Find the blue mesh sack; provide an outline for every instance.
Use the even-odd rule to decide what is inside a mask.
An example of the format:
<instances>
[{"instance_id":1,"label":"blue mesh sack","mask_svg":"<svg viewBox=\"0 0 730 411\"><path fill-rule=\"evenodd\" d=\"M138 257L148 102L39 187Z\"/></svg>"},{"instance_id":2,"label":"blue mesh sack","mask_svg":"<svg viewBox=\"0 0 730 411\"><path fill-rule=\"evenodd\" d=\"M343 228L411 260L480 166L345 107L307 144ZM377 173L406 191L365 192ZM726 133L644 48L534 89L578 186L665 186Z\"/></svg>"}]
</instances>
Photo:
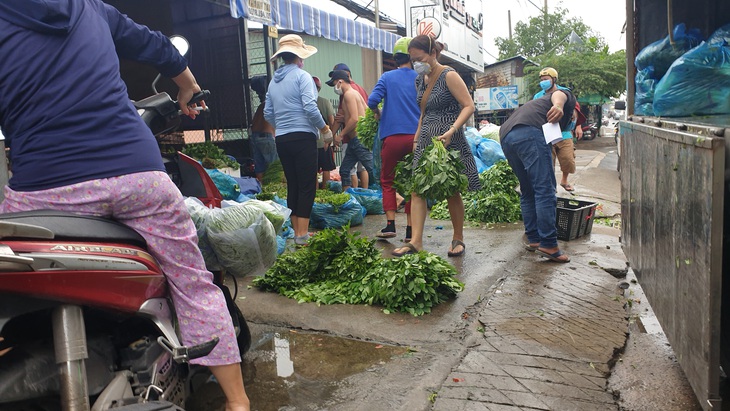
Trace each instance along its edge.
<instances>
[{"instance_id":1,"label":"blue mesh sack","mask_svg":"<svg viewBox=\"0 0 730 411\"><path fill-rule=\"evenodd\" d=\"M730 46L723 40L718 40L711 43L706 42L688 52L675 61L662 79L657 83L654 96L653 106L655 114L661 116L686 116L699 115L730 114Z\"/></svg>"},{"instance_id":2,"label":"blue mesh sack","mask_svg":"<svg viewBox=\"0 0 730 411\"><path fill-rule=\"evenodd\" d=\"M375 214L384 214L382 195L382 192L377 190L351 187L344 192L351 194L361 204L368 214L374 215Z\"/></svg>"},{"instance_id":3,"label":"blue mesh sack","mask_svg":"<svg viewBox=\"0 0 730 411\"><path fill-rule=\"evenodd\" d=\"M679 23L674 29L673 33L674 45L670 43L669 36L648 45L639 52L635 60L635 65L638 70L642 70L649 66L654 66L655 79L660 79L667 71L674 61L688 51L701 43L704 39L700 32L697 28L687 31L684 23Z\"/></svg>"},{"instance_id":4,"label":"blue mesh sack","mask_svg":"<svg viewBox=\"0 0 730 411\"><path fill-rule=\"evenodd\" d=\"M335 207L331 204L314 203L310 217L310 226L317 229L334 228L339 228L347 225L354 226L361 225L363 222L364 209L354 197L350 194L350 198L346 203L339 207Z\"/></svg>"}]
</instances>

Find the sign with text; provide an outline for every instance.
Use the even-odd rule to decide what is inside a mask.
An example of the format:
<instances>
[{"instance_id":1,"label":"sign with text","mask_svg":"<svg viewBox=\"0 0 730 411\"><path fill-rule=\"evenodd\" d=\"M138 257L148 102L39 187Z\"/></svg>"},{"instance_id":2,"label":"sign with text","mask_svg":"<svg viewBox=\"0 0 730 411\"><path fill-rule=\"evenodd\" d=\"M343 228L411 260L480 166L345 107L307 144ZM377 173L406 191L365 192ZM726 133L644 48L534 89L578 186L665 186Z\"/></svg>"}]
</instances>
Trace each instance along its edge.
<instances>
[{"instance_id":1,"label":"sign with text","mask_svg":"<svg viewBox=\"0 0 730 411\"><path fill-rule=\"evenodd\" d=\"M493 111L511 109L515 109L519 107L518 98L518 86L515 85L508 86L476 89L474 93L474 98L477 111Z\"/></svg>"},{"instance_id":2,"label":"sign with text","mask_svg":"<svg viewBox=\"0 0 730 411\"><path fill-rule=\"evenodd\" d=\"M484 61L482 43L483 18L482 0L406 0L406 8L409 14L406 19L406 31L411 37L420 34L426 27L433 27L432 20L440 22L440 34L437 40L445 44L445 48L441 54L462 64L479 73L483 72ZM421 24L425 19L426 23Z\"/></svg>"}]
</instances>

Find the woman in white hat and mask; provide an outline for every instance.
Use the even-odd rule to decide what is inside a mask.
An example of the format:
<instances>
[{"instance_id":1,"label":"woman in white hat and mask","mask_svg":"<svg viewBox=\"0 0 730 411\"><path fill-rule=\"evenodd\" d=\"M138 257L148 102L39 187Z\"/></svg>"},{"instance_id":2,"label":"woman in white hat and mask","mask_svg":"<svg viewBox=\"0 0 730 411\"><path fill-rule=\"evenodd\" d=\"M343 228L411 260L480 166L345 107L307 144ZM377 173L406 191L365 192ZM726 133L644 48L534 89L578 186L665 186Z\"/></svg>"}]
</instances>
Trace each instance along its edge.
<instances>
[{"instance_id":1,"label":"woman in white hat and mask","mask_svg":"<svg viewBox=\"0 0 730 411\"><path fill-rule=\"evenodd\" d=\"M279 39L279 49L270 59L282 58L284 65L277 69L267 91L264 113L265 119L274 126L276 133L275 139L278 153L288 185L287 206L292 210L291 219L297 245L305 245L309 240L308 227L317 185L318 157L317 144L318 132L322 133L324 140L331 141L332 133L320 114L317 105L318 93L312 76L302 69L305 59L318 51L315 47L306 45L300 36L292 33Z\"/></svg>"}]
</instances>

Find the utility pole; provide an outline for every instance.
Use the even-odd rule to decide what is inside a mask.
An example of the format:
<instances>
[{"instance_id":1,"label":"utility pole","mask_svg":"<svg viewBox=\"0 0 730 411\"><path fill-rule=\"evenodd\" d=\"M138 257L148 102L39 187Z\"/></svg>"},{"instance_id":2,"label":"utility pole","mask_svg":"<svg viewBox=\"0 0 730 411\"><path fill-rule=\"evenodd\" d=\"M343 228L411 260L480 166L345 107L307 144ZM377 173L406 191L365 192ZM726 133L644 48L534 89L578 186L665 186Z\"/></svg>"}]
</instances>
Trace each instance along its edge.
<instances>
[{"instance_id":1,"label":"utility pole","mask_svg":"<svg viewBox=\"0 0 730 411\"><path fill-rule=\"evenodd\" d=\"M379 79L382 74L382 65L383 67L382 58L382 50L376 50L376 82L378 78ZM379 0L374 0L375 23L375 27L380 30L379 2Z\"/></svg>"},{"instance_id":2,"label":"utility pole","mask_svg":"<svg viewBox=\"0 0 730 411\"><path fill-rule=\"evenodd\" d=\"M509 40L512 40L512 34L511 17L511 10L508 10L508 20L509 36Z\"/></svg>"}]
</instances>

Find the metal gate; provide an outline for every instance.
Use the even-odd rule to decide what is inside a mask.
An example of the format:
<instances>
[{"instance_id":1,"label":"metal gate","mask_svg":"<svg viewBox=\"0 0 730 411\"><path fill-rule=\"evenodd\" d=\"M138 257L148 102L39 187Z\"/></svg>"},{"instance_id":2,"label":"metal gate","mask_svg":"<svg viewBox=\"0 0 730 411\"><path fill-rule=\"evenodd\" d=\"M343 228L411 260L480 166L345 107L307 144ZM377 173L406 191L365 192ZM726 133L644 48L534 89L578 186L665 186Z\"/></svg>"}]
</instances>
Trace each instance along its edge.
<instances>
[{"instance_id":1,"label":"metal gate","mask_svg":"<svg viewBox=\"0 0 730 411\"><path fill-rule=\"evenodd\" d=\"M677 359L704 409L720 409L721 402L719 394L722 276L725 145L724 138L717 136L725 133L725 129L633 117L634 122L620 122L621 152L620 163L622 191L622 244L626 255L676 355ZM651 125L637 122L652 121Z\"/></svg>"}]
</instances>

